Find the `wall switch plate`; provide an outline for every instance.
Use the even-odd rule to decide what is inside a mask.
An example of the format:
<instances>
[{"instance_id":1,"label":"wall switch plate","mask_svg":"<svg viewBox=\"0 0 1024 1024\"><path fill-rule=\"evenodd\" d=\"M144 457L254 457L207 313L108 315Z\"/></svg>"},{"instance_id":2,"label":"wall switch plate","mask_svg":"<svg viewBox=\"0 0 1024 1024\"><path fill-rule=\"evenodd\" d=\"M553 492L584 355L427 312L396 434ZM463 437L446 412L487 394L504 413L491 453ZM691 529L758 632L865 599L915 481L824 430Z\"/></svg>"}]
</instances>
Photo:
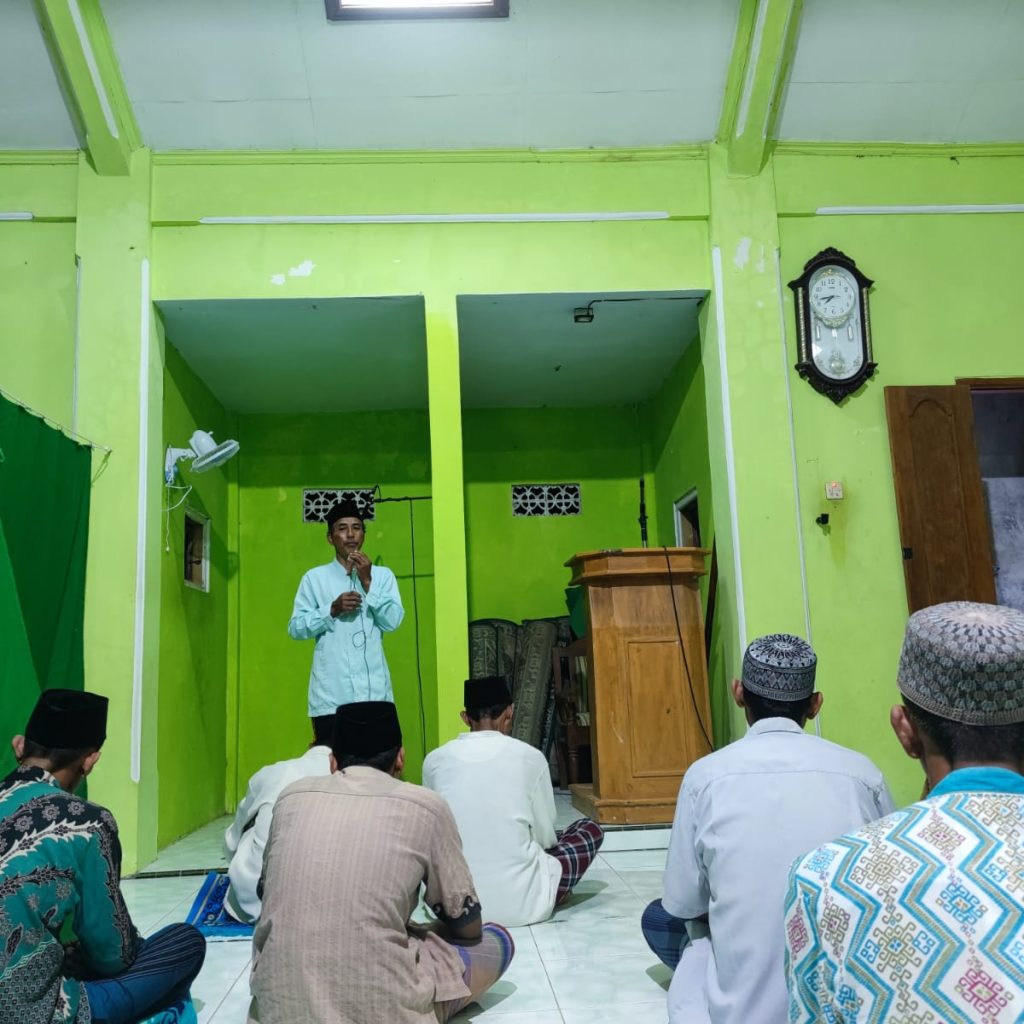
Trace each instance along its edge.
<instances>
[{"instance_id":1,"label":"wall switch plate","mask_svg":"<svg viewBox=\"0 0 1024 1024\"><path fill-rule=\"evenodd\" d=\"M844 496L843 486L841 481L828 481L825 486L825 495L828 500L841 500Z\"/></svg>"}]
</instances>

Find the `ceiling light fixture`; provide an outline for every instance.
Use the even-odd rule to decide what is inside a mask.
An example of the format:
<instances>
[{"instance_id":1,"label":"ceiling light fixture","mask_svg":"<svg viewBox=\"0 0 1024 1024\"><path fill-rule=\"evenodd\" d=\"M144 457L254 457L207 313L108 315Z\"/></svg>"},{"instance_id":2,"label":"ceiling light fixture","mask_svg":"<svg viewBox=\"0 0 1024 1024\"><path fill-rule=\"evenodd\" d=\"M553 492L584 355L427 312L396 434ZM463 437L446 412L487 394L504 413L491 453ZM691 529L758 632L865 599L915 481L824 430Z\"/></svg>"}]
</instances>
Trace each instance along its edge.
<instances>
[{"instance_id":1,"label":"ceiling light fixture","mask_svg":"<svg viewBox=\"0 0 1024 1024\"><path fill-rule=\"evenodd\" d=\"M327 18L332 21L380 19L489 17L494 18L507 18L509 14L509 0L325 0Z\"/></svg>"}]
</instances>

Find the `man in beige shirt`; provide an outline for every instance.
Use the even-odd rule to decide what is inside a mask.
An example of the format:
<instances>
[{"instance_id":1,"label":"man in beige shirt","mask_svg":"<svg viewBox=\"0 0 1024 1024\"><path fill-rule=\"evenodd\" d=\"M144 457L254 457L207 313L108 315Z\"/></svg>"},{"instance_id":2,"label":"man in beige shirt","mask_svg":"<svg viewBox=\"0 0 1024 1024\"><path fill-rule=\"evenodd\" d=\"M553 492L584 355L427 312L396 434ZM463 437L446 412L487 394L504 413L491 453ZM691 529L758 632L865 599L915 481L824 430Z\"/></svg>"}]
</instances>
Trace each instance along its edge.
<instances>
[{"instance_id":1,"label":"man in beige shirt","mask_svg":"<svg viewBox=\"0 0 1024 1024\"><path fill-rule=\"evenodd\" d=\"M394 704L376 701L347 704L336 710L330 776L304 779L287 787L276 802L261 884L263 911L255 931L249 1024L436 1024L449 1019L488 988L505 972L515 950L510 934L499 925L481 924L481 910L450 808L437 794L397 779L405 763L400 728ZM432 928L420 928L410 923L422 883L426 886L425 901L439 919Z\"/></svg>"}]
</instances>

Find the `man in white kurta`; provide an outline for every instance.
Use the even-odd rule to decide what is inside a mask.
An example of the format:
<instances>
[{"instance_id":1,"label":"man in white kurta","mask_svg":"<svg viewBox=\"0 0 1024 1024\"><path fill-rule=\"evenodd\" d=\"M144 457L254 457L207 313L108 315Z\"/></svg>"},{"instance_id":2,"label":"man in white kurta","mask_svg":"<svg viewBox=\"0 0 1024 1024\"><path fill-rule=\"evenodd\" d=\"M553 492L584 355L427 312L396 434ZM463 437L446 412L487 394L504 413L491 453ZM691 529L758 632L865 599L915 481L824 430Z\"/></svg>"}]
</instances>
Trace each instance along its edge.
<instances>
[{"instance_id":1,"label":"man in white kurta","mask_svg":"<svg viewBox=\"0 0 1024 1024\"><path fill-rule=\"evenodd\" d=\"M238 806L234 820L225 833L225 851L230 860L228 873L230 884L225 900L228 910L236 919L248 923L260 918L261 902L257 889L263 866L263 858L272 823L274 806L281 792L292 783L302 779L330 775L331 735L331 719L320 719L315 722L314 744L300 757L281 761L262 768L250 779L245 796Z\"/></svg>"},{"instance_id":2,"label":"man in white kurta","mask_svg":"<svg viewBox=\"0 0 1024 1024\"><path fill-rule=\"evenodd\" d=\"M362 514L354 501L336 503L327 515L327 542L336 550L334 559L305 573L300 583L287 631L294 640L315 640L309 686L308 715L313 718L332 716L338 706L358 701L394 699L381 636L398 628L405 616L394 572L372 562L361 550L365 537Z\"/></svg>"},{"instance_id":3,"label":"man in white kurta","mask_svg":"<svg viewBox=\"0 0 1024 1024\"><path fill-rule=\"evenodd\" d=\"M667 963L678 962L669 993L669 1022L709 1021L713 1024L786 1024L788 1006L784 968L783 908L789 867L795 859L825 840L891 812L893 804L881 772L862 755L805 732L802 726L819 712L823 697L814 691L816 658L808 643L782 633L755 640L744 655L742 680L733 682L734 699L745 711L750 728L745 737L695 762L686 773L678 799L664 878L664 896L644 913L644 931L653 950Z\"/></svg>"},{"instance_id":4,"label":"man in white kurta","mask_svg":"<svg viewBox=\"0 0 1024 1024\"><path fill-rule=\"evenodd\" d=\"M462 718L471 730L430 753L423 763L423 784L445 798L452 810L485 914L513 927L547 920L556 904L567 897L599 850L604 835L597 824L584 818L560 832L556 830L556 813L548 763L539 750L508 735L514 710L507 686L500 676L466 681Z\"/></svg>"}]
</instances>

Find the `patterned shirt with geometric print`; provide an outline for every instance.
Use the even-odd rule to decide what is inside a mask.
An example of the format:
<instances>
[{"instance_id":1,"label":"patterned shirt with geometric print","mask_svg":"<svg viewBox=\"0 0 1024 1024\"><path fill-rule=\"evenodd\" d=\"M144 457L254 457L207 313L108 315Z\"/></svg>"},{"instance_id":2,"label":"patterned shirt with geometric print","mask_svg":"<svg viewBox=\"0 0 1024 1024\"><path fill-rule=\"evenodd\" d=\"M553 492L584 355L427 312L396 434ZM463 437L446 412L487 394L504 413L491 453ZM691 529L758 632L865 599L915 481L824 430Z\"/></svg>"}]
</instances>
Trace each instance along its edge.
<instances>
[{"instance_id":1,"label":"patterned shirt with geometric print","mask_svg":"<svg viewBox=\"0 0 1024 1024\"><path fill-rule=\"evenodd\" d=\"M786 966L791 1024L825 1021L831 1024L1004 1024L1024 1020L1024 778L1006 769L983 767L956 770L935 786L928 798L823 846L799 859L791 871L786 904Z\"/></svg>"},{"instance_id":2,"label":"patterned shirt with geometric print","mask_svg":"<svg viewBox=\"0 0 1024 1024\"><path fill-rule=\"evenodd\" d=\"M142 941L127 911L120 889L121 851L114 819L108 810L62 790L53 776L38 767L20 767L0 782L0 1024L87 1024L93 1019L78 977L107 977L128 969L137 956ZM69 922L77 947L74 967L67 959L61 930Z\"/></svg>"}]
</instances>

